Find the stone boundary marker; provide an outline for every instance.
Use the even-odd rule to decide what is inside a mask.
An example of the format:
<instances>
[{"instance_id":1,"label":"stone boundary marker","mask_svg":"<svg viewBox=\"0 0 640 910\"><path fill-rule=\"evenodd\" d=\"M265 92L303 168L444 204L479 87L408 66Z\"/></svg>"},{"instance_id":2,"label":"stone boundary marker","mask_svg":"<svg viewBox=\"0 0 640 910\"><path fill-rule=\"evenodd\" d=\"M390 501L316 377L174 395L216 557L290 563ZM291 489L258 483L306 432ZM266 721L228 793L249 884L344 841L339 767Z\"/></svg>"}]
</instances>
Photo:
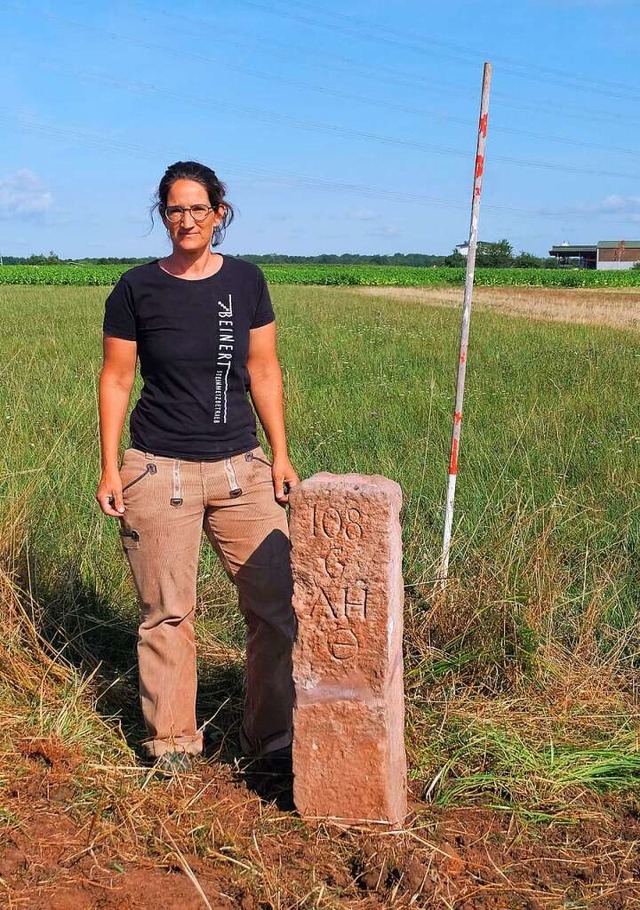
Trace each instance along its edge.
<instances>
[{"instance_id":1,"label":"stone boundary marker","mask_svg":"<svg viewBox=\"0 0 640 910\"><path fill-rule=\"evenodd\" d=\"M293 669L296 693L293 752L295 806L304 818L334 818L348 823L377 822L400 826L407 814L402 645L403 625L402 549L399 517L402 495L399 485L383 477L319 473L292 489L290 520L295 609L298 620L298 634L294 648Z\"/></svg>"}]
</instances>

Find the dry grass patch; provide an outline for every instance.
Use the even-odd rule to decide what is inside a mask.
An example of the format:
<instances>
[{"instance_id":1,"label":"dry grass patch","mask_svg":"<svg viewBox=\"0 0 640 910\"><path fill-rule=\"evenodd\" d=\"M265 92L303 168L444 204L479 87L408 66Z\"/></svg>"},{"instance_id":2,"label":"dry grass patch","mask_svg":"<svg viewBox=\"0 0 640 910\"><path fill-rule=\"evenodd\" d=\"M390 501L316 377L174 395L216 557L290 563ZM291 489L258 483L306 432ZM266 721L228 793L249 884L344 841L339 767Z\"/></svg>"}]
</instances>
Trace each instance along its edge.
<instances>
[{"instance_id":1,"label":"dry grass patch","mask_svg":"<svg viewBox=\"0 0 640 910\"><path fill-rule=\"evenodd\" d=\"M518 287L502 288L474 287L473 305L479 309L520 316L543 321L554 321L573 324L600 325L621 329L640 330L640 291L633 289L545 289L537 287ZM431 306L458 307L462 304L463 290L459 288L378 288L370 287L348 291L368 296L421 303Z\"/></svg>"}]
</instances>

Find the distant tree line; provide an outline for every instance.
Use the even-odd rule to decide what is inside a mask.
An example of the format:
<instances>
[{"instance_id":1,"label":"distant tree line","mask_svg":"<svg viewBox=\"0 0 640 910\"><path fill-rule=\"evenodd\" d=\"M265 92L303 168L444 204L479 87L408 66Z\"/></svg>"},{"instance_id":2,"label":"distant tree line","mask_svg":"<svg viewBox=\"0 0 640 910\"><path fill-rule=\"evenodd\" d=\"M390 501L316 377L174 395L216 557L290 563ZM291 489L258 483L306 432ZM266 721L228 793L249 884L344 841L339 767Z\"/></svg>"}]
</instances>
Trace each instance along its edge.
<instances>
[{"instance_id":1,"label":"distant tree line","mask_svg":"<svg viewBox=\"0 0 640 910\"><path fill-rule=\"evenodd\" d=\"M155 257L134 258L130 257L105 257L74 259L62 259L55 252L51 251L47 254L43 253L33 254L27 257L21 257L1 255L3 264L10 265L80 265L84 266L99 265L132 265L143 264L150 261Z\"/></svg>"},{"instance_id":2,"label":"distant tree line","mask_svg":"<svg viewBox=\"0 0 640 910\"><path fill-rule=\"evenodd\" d=\"M28 257L19 257L2 255L2 262L7 265L47 265L64 263L52 250L49 254L33 254Z\"/></svg>"},{"instance_id":3,"label":"distant tree line","mask_svg":"<svg viewBox=\"0 0 640 910\"><path fill-rule=\"evenodd\" d=\"M288 255L272 253L256 255L252 254L242 254L242 258L259 265L274 264L333 264L344 265L348 264L365 265L396 265L422 267L441 266L445 264L445 256L417 253L382 255L372 254L372 255L348 253L340 254L323 254L312 256L304 256Z\"/></svg>"},{"instance_id":4,"label":"distant tree line","mask_svg":"<svg viewBox=\"0 0 640 910\"><path fill-rule=\"evenodd\" d=\"M506 238L496 242L489 242L479 241L477 245L476 258L476 267L513 268L560 268L560 261L554 257L537 257L530 253L523 251L515 255L511 244ZM454 267L465 267L467 258L461 254L458 248L454 248L451 254L444 259L444 265Z\"/></svg>"},{"instance_id":5,"label":"distant tree line","mask_svg":"<svg viewBox=\"0 0 640 910\"><path fill-rule=\"evenodd\" d=\"M415 253L397 253L389 255L372 255L348 253L340 254L323 254L312 256L299 256L273 253L256 255L246 254L241 257L258 265L279 264L309 264L405 266L422 267L444 266L465 267L466 259L456 247L449 256ZM538 257L525 251L515 254L509 240L503 239L496 242L478 242L476 261L476 267L529 268L560 268L559 259L548 257ZM151 261L154 257L133 258L129 257L106 257L75 259L61 259L54 251L47 253L33 254L27 257L3 256L2 261L8 265L70 265L74 264L86 266L97 265L138 265Z\"/></svg>"}]
</instances>

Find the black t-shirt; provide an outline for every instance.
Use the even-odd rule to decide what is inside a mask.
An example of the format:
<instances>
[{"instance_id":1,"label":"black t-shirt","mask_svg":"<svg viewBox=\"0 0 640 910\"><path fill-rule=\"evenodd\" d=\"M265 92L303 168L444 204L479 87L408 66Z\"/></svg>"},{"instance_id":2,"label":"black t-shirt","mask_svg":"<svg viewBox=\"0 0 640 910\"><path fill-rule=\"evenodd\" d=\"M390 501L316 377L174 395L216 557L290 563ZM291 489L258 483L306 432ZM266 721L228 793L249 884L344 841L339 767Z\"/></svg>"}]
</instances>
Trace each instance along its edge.
<instances>
[{"instance_id":1,"label":"black t-shirt","mask_svg":"<svg viewBox=\"0 0 640 910\"><path fill-rule=\"evenodd\" d=\"M243 260L224 256L222 267L215 275L197 280L180 279L165 272L156 261L131 269L122 276L106 301L104 333L109 336L135 341L144 385L130 421L132 447L159 455L190 460L217 460L247 451L257 445L255 417L247 396L249 377L246 367L250 330L273 322L274 314L264 276L256 266Z\"/></svg>"}]
</instances>

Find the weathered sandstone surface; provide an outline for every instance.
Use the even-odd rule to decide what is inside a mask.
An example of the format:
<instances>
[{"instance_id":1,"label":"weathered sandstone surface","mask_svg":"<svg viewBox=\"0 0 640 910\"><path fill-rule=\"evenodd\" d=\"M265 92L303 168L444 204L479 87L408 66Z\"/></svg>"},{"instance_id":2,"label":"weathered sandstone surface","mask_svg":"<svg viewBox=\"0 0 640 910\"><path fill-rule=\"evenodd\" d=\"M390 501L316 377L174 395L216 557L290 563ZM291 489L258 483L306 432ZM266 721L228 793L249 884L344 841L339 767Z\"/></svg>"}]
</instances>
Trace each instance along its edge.
<instances>
[{"instance_id":1,"label":"weathered sandstone surface","mask_svg":"<svg viewBox=\"0 0 640 910\"><path fill-rule=\"evenodd\" d=\"M294 801L301 816L331 818L355 823L364 821L400 825L407 813L402 646L403 618L402 556L399 517L402 495L399 485L381 476L319 474L315 475L297 486L291 493L291 529L294 603L299 625L294 654L296 701L294 720Z\"/></svg>"}]
</instances>

